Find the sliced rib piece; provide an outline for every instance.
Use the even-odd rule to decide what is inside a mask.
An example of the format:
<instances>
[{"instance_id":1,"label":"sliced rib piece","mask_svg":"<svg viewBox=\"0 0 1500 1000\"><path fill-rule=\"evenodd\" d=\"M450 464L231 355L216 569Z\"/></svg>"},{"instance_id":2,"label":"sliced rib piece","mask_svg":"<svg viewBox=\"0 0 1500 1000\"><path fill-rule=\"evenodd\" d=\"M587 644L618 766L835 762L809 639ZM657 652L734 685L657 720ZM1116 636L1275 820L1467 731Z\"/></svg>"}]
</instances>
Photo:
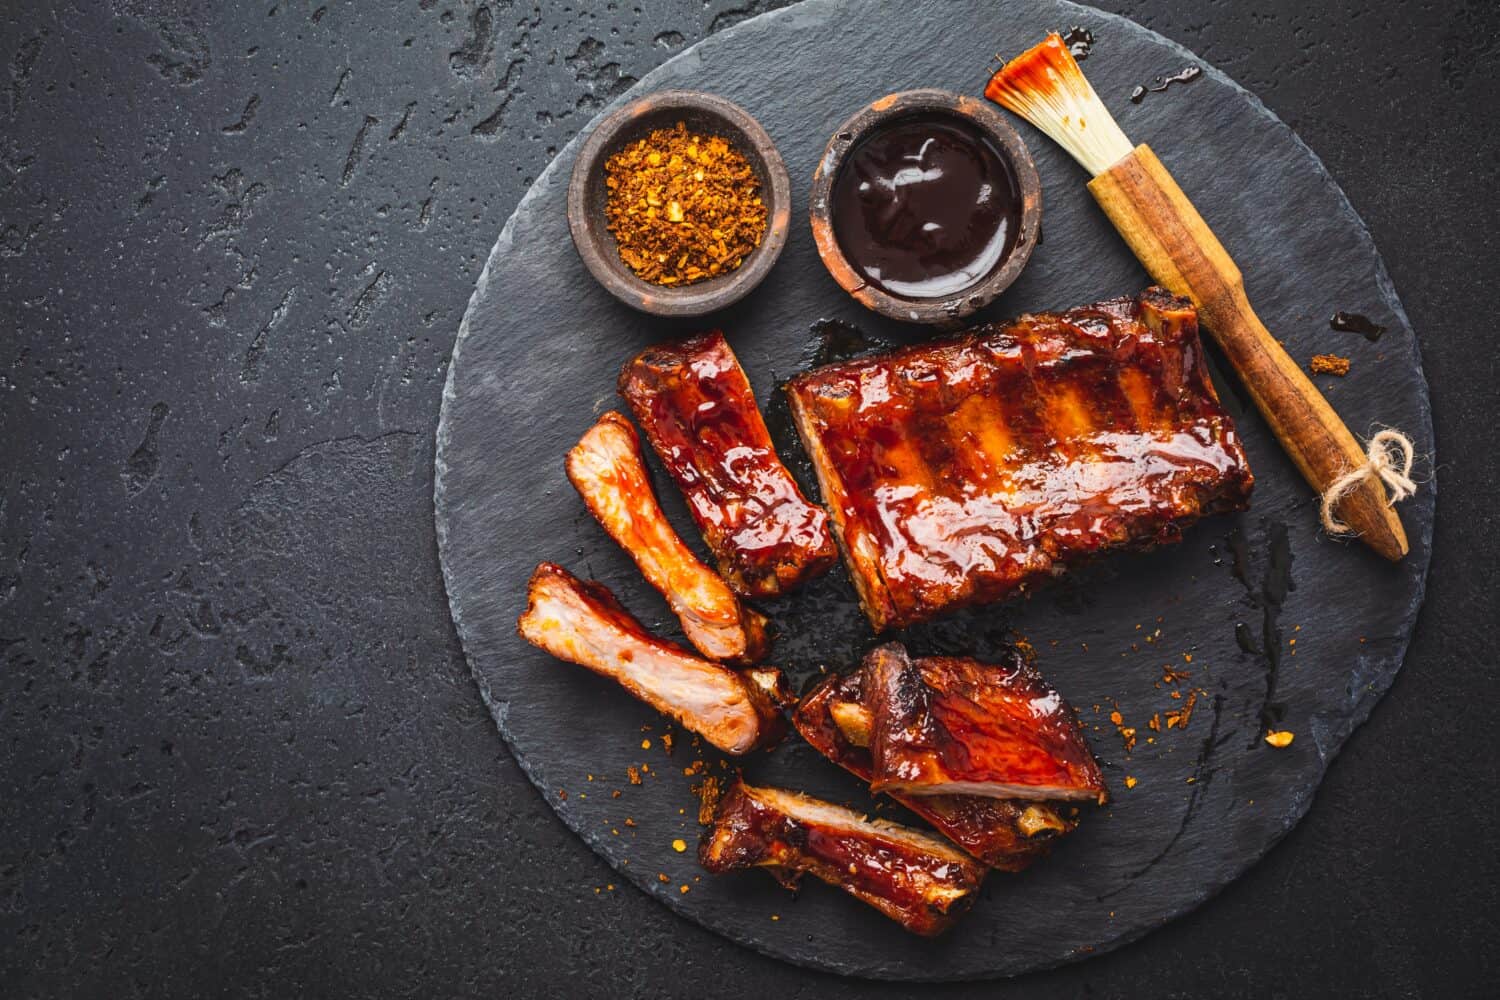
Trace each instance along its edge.
<instances>
[{"instance_id":1,"label":"sliced rib piece","mask_svg":"<svg viewBox=\"0 0 1500 1000\"><path fill-rule=\"evenodd\" d=\"M890 796L934 826L937 830L988 866L1007 871L1021 871L1048 852L1054 840L1075 828L1077 819L1065 818L1049 803L965 795L907 795L897 792ZM808 743L835 763L868 782L874 775L869 747L874 721L866 699L867 665L850 673L829 678L801 700L792 721ZM883 652L884 646L866 657L866 665Z\"/></svg>"},{"instance_id":2,"label":"sliced rib piece","mask_svg":"<svg viewBox=\"0 0 1500 1000\"><path fill-rule=\"evenodd\" d=\"M1153 287L1140 295L975 329L959 337L829 366L797 377L788 385L793 417L814 464L863 607L877 631L927 620L946 609L1007 598L1063 571L1066 566L1109 549L1145 547L1177 539L1182 529L1202 515L1245 508L1253 481L1240 440L1206 373L1195 313L1189 302Z\"/></svg>"},{"instance_id":3,"label":"sliced rib piece","mask_svg":"<svg viewBox=\"0 0 1500 1000\"><path fill-rule=\"evenodd\" d=\"M865 693L870 710L872 790L920 796L957 794L1012 799L1106 801L1102 775L1070 707L1018 652L1004 665L983 664L970 658L930 657L913 662L898 643L881 647L866 660Z\"/></svg>"},{"instance_id":4,"label":"sliced rib piece","mask_svg":"<svg viewBox=\"0 0 1500 1000\"><path fill-rule=\"evenodd\" d=\"M612 411L604 413L567 455L566 472L592 514L618 544L628 551L649 583L663 595L680 619L685 635L701 653L713 659L742 664L758 661L766 652L766 618L758 612L743 606L723 580L694 555L672 528L657 503L643 464L638 434L623 414Z\"/></svg>"},{"instance_id":5,"label":"sliced rib piece","mask_svg":"<svg viewBox=\"0 0 1500 1000\"><path fill-rule=\"evenodd\" d=\"M744 373L721 332L715 331L685 340L652 347L624 365L618 389L689 504L689 509L717 562L719 571L737 593L750 597L775 596L828 569L837 555L824 510L807 501L776 453Z\"/></svg>"},{"instance_id":6,"label":"sliced rib piece","mask_svg":"<svg viewBox=\"0 0 1500 1000\"><path fill-rule=\"evenodd\" d=\"M754 787L737 780L721 799L713 826L700 844L699 861L709 872L720 873L751 867L765 867L783 884L793 888L801 873L808 873L858 898L915 933L928 936L940 934L969 906L985 872L974 860L939 839L893 823L868 820L853 811L801 794L773 788Z\"/></svg>"},{"instance_id":7,"label":"sliced rib piece","mask_svg":"<svg viewBox=\"0 0 1500 1000\"><path fill-rule=\"evenodd\" d=\"M776 687L767 668L759 668L750 679L720 664L698 658L679 647L650 635L600 583L581 581L554 563L541 563L530 580L528 607L517 622L520 636L554 656L581 665L615 681L640 700L670 716L726 753L739 755L776 740L784 730L784 721L768 692Z\"/></svg>"}]
</instances>

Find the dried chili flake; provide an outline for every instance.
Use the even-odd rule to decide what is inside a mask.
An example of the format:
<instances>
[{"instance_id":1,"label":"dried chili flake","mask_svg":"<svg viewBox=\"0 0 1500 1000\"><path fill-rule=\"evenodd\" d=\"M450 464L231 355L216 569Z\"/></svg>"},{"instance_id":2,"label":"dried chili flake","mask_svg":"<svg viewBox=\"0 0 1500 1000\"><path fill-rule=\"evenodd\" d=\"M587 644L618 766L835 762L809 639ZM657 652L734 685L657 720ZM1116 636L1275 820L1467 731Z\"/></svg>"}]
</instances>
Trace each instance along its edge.
<instances>
[{"instance_id":1,"label":"dried chili flake","mask_svg":"<svg viewBox=\"0 0 1500 1000\"><path fill-rule=\"evenodd\" d=\"M760 181L746 157L723 137L693 133L680 121L673 128L659 129L619 150L606 161L606 220L616 239L621 259L643 280L666 286L692 284L736 269L761 242L767 229L767 210L760 194Z\"/></svg>"}]
</instances>

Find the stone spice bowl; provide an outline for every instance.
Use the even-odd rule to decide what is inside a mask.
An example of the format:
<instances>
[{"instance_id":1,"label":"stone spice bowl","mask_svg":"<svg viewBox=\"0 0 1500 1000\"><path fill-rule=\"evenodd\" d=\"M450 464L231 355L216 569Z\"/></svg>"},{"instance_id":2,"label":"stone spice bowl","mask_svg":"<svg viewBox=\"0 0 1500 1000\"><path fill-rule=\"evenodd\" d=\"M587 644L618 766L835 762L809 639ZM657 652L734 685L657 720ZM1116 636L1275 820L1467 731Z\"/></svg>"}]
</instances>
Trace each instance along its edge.
<instances>
[{"instance_id":1,"label":"stone spice bowl","mask_svg":"<svg viewBox=\"0 0 1500 1000\"><path fill-rule=\"evenodd\" d=\"M576 160L568 188L567 211L572 240L589 272L617 299L643 312L670 317L700 316L724 308L744 297L765 278L784 248L790 222L790 183L784 163L772 140L758 122L740 107L722 97L698 91L669 90L652 94L624 106L607 115L584 141ZM760 180L760 194L768 213L766 233L760 245L734 270L688 285L662 286L640 279L620 257L615 237L607 228L605 166L611 155L652 131L673 126L682 121L691 132L724 137L743 154Z\"/></svg>"},{"instance_id":2,"label":"stone spice bowl","mask_svg":"<svg viewBox=\"0 0 1500 1000\"><path fill-rule=\"evenodd\" d=\"M996 299L1019 276L1039 239L1042 208L1040 182L1028 147L996 107L980 99L933 88L888 94L860 110L836 129L814 173L809 216L816 245L823 263L840 286L867 308L895 320L951 327ZM870 284L846 259L835 233L831 205L834 184L847 154L872 132L898 121L912 118L961 120L990 139L1012 171L1021 201L1020 227L1014 243L989 274L957 293L944 297L910 298L897 296Z\"/></svg>"}]
</instances>

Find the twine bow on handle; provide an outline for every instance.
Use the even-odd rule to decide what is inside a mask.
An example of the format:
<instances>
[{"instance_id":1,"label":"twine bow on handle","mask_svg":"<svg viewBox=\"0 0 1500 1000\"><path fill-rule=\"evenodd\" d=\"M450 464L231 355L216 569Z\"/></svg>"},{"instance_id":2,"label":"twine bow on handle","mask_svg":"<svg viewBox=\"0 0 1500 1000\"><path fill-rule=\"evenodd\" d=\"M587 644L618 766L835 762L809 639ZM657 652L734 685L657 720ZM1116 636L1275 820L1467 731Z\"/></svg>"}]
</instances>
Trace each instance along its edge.
<instances>
[{"instance_id":1,"label":"twine bow on handle","mask_svg":"<svg viewBox=\"0 0 1500 1000\"><path fill-rule=\"evenodd\" d=\"M1377 477L1385 486L1389 493L1387 505L1391 506L1414 495L1417 488L1416 483L1410 478L1414 457L1413 445L1410 439L1399 431L1387 429L1380 431L1369 440L1365 464L1346 473L1335 480L1321 497L1321 524L1328 533L1336 536L1353 534L1353 529L1335 516L1334 509L1343 498L1368 478Z\"/></svg>"}]
</instances>

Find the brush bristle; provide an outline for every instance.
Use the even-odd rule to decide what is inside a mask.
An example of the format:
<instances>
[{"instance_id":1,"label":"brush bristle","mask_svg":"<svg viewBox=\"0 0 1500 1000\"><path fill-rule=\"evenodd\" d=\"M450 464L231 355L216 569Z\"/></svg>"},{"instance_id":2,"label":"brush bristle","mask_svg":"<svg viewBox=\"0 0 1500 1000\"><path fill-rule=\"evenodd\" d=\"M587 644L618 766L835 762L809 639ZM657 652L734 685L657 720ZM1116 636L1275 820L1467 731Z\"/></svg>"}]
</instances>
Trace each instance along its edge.
<instances>
[{"instance_id":1,"label":"brush bristle","mask_svg":"<svg viewBox=\"0 0 1500 1000\"><path fill-rule=\"evenodd\" d=\"M985 91L987 97L1027 120L1059 144L1093 176L1104 172L1132 151L1132 146L1089 83L1073 55L1057 33L1052 33L1042 42L1006 63L991 79Z\"/></svg>"}]
</instances>

